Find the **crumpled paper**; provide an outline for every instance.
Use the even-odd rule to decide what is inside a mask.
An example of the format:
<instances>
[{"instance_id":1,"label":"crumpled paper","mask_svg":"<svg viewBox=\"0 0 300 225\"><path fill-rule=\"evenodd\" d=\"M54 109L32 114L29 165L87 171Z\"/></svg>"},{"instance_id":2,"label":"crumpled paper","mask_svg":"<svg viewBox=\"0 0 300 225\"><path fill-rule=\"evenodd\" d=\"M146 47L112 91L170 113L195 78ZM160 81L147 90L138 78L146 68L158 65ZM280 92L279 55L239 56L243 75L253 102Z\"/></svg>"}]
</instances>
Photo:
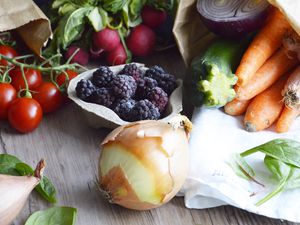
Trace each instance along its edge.
<instances>
[{"instance_id":1,"label":"crumpled paper","mask_svg":"<svg viewBox=\"0 0 300 225\"><path fill-rule=\"evenodd\" d=\"M256 153L246 158L247 162L256 171L256 179L264 184L265 188L253 182L251 182L237 176L229 164L232 153L239 153L276 138L288 138L300 141L300 117L296 120L289 132L281 134L276 133L273 128L263 131L252 133L245 131L242 123L243 117L233 117L226 114L221 110L213 109L196 108L193 115L193 130L191 134L190 145L190 171L187 179L182 189L182 193L185 197L185 205L189 208L195 208L200 209L219 206L228 204L258 214L274 218L283 219L296 222L300 222L300 215L299 211L300 207L300 189L288 190L277 195L259 207L254 205L276 187L277 182L271 178L271 174L263 164L264 154L260 153Z\"/></svg>"},{"instance_id":2,"label":"crumpled paper","mask_svg":"<svg viewBox=\"0 0 300 225\"><path fill-rule=\"evenodd\" d=\"M41 53L41 48L46 44L48 39L52 34L50 21L44 14L35 4L32 0L0 0L0 32L16 29L26 44L35 54L40 55Z\"/></svg>"}]
</instances>

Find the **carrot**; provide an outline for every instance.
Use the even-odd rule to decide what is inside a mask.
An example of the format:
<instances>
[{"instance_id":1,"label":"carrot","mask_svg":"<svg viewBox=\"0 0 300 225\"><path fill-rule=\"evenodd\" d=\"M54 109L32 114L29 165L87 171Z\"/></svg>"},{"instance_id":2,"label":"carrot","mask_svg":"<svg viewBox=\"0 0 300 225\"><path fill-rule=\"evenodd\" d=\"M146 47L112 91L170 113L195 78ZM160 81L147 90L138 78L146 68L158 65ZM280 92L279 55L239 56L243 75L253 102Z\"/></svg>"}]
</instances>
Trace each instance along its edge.
<instances>
[{"instance_id":1,"label":"carrot","mask_svg":"<svg viewBox=\"0 0 300 225\"><path fill-rule=\"evenodd\" d=\"M287 72L295 67L298 61L296 57L289 57L285 54L285 50L281 47L272 57L268 59L262 67L256 72L254 76L249 83L242 87L238 86L235 87L236 95L237 100L248 100L252 98L265 90L278 80L279 77L283 75Z\"/></svg>"},{"instance_id":2,"label":"carrot","mask_svg":"<svg viewBox=\"0 0 300 225\"><path fill-rule=\"evenodd\" d=\"M300 66L298 66L291 74L288 79L282 92L283 99L286 106L292 108L298 106L300 103Z\"/></svg>"},{"instance_id":3,"label":"carrot","mask_svg":"<svg viewBox=\"0 0 300 225\"><path fill-rule=\"evenodd\" d=\"M238 86L243 86L247 84L251 79L259 68L264 64L267 59L273 55L273 54L281 45L284 34L291 29L291 27L288 22L283 15L278 9L274 9L271 14L269 20L260 31L256 36L244 54L238 67L236 71L236 75L238 76Z\"/></svg>"},{"instance_id":4,"label":"carrot","mask_svg":"<svg viewBox=\"0 0 300 225\"><path fill-rule=\"evenodd\" d=\"M240 101L236 99L234 99L234 100L228 103L224 106L225 113L226 113L233 116L237 116L241 115L245 113L250 102L250 100Z\"/></svg>"},{"instance_id":5,"label":"carrot","mask_svg":"<svg viewBox=\"0 0 300 225\"><path fill-rule=\"evenodd\" d=\"M284 106L284 104L282 100L281 91L284 86L288 76L285 76L280 79L273 85L269 88L254 98L249 105L246 112L244 120L244 125L246 130L250 132L260 131L269 127L273 124L280 115Z\"/></svg>"},{"instance_id":6,"label":"carrot","mask_svg":"<svg viewBox=\"0 0 300 225\"><path fill-rule=\"evenodd\" d=\"M286 106L285 106L276 124L276 132L280 133L287 132L292 124L293 122L297 117L300 113L300 107L290 108Z\"/></svg>"}]
</instances>

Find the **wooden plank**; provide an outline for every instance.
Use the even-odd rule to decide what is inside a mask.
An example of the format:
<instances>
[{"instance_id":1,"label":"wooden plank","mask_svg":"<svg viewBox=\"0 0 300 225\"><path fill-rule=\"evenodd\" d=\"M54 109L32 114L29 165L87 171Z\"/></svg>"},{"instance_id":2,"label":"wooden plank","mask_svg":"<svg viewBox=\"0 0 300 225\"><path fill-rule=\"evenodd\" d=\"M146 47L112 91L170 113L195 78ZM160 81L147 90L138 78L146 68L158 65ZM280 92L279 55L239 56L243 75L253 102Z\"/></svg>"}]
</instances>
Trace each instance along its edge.
<instances>
[{"instance_id":1,"label":"wooden plank","mask_svg":"<svg viewBox=\"0 0 300 225\"><path fill-rule=\"evenodd\" d=\"M125 209L118 206L109 204L98 191L97 186L97 169L98 159L100 152L99 145L101 141L109 131L101 129L97 130L88 127L79 109L74 104L70 104L53 114L46 115L38 129L31 133L23 135L16 132L5 122L0 122L0 152L3 152L15 155L27 163L33 166L42 158L46 158L47 166L45 173L53 182L57 189L58 205L66 205L76 207L78 210L77 225L96 225L100 224L111 225L174 225L178 224L197 225L275 225L279 224L296 225L296 223L283 222L252 214L246 212L229 206L203 210L190 210L184 207L184 203L182 198L175 198L171 202L160 208L149 211L141 212ZM177 76L183 76L185 71L183 64L177 51L173 50L166 53L159 53L147 60L147 65L152 65L160 63L166 69ZM52 205L46 204L37 194L33 193L30 197L24 209L15 221L13 225L23 225L29 214L38 210L45 209Z\"/></svg>"}]
</instances>

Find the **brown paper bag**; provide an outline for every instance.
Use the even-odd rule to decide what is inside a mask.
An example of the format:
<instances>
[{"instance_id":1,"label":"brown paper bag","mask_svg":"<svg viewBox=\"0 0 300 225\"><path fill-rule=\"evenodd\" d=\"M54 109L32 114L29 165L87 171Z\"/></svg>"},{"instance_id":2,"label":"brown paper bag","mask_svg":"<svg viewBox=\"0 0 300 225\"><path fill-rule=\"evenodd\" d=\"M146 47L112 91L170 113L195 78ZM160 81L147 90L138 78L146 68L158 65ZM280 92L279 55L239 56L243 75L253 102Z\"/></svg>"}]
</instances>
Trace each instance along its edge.
<instances>
[{"instance_id":1,"label":"brown paper bag","mask_svg":"<svg viewBox=\"0 0 300 225\"><path fill-rule=\"evenodd\" d=\"M41 53L41 49L51 35L52 35L50 23L48 19L43 13L35 4L32 0L1 0L0 7L0 32L16 29L24 41L28 46L35 54L40 55Z\"/></svg>"},{"instance_id":2,"label":"brown paper bag","mask_svg":"<svg viewBox=\"0 0 300 225\"><path fill-rule=\"evenodd\" d=\"M208 44L214 37L205 27L202 22L196 8L196 4L197 0L181 0L179 4L173 30L177 43L180 52L187 67L193 58L199 54ZM300 0L267 0L272 4L281 10L287 18L295 30L300 35Z\"/></svg>"}]
</instances>

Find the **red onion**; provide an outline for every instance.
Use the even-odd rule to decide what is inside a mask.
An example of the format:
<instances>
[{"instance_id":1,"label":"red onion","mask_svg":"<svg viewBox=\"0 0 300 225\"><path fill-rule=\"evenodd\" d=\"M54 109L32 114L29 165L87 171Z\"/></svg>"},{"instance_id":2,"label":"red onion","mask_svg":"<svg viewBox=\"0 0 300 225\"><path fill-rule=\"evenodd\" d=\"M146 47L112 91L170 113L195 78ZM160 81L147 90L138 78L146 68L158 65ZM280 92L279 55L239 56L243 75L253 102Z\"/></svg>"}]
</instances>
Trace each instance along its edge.
<instances>
[{"instance_id":1,"label":"red onion","mask_svg":"<svg viewBox=\"0 0 300 225\"><path fill-rule=\"evenodd\" d=\"M224 1L216 0L197 0L197 9L201 16L203 22L208 28L210 30L218 35L230 37L235 36L240 36L247 33L251 32L257 29L262 26L268 15L267 10L269 6L267 0L222 0Z\"/></svg>"}]
</instances>

